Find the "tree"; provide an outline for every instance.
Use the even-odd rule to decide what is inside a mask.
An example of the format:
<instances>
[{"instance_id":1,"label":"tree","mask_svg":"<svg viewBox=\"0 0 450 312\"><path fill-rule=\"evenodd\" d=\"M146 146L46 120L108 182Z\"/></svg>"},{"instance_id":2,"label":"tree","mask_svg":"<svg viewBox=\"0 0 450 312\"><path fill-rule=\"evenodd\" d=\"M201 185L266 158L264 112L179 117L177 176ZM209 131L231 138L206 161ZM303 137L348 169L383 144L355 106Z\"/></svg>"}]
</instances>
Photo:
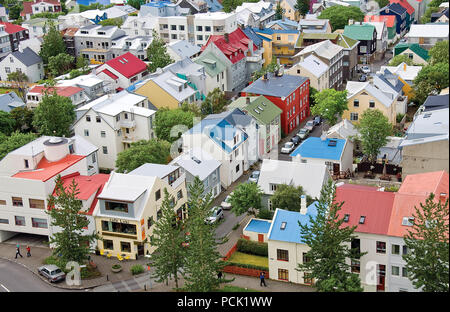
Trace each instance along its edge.
<instances>
[{"instance_id":1,"label":"tree","mask_svg":"<svg viewBox=\"0 0 450 312\"><path fill-rule=\"evenodd\" d=\"M361 143L363 153L368 156L370 161L376 161L380 148L384 146L387 142L387 136L392 135L392 126L389 122L388 118L378 109L367 109L361 116L360 122L356 126L360 133L359 139Z\"/></svg>"},{"instance_id":2,"label":"tree","mask_svg":"<svg viewBox=\"0 0 450 312\"><path fill-rule=\"evenodd\" d=\"M312 107L316 104L315 99L315 97L318 92L318 90L310 86L309 89L309 103L310 107Z\"/></svg>"},{"instance_id":3,"label":"tree","mask_svg":"<svg viewBox=\"0 0 450 312\"><path fill-rule=\"evenodd\" d=\"M12 72L7 75L7 80L13 82L12 86L17 89L18 96L22 98L23 99L25 99L25 90L27 86L28 78L26 74L20 71L15 71L17 72Z\"/></svg>"},{"instance_id":4,"label":"tree","mask_svg":"<svg viewBox=\"0 0 450 312\"><path fill-rule=\"evenodd\" d=\"M8 153L16 149L21 147L37 138L37 135L33 133L27 133L25 134L18 131L14 131L10 136L6 136L5 134L0 133L0 159L4 158Z\"/></svg>"},{"instance_id":5,"label":"tree","mask_svg":"<svg viewBox=\"0 0 450 312\"><path fill-rule=\"evenodd\" d=\"M152 264L155 270L153 277L157 278L157 282L168 282L172 277L175 281L176 288L178 288L178 284L179 274L182 273L182 268L184 267L186 251L185 242L185 235L184 222L177 219L177 215L173 208L175 201L173 197L169 195L167 189L164 189L164 198L160 210L161 216L155 225L152 236L150 240L152 245L157 249L151 256Z\"/></svg>"},{"instance_id":6,"label":"tree","mask_svg":"<svg viewBox=\"0 0 450 312\"><path fill-rule=\"evenodd\" d=\"M169 160L170 152L170 143L166 141L157 139L152 139L147 141L145 140L141 140L137 142L132 142L130 148L123 151L118 154L116 162L117 172L124 173L129 172L133 170L146 163L168 164Z\"/></svg>"},{"instance_id":7,"label":"tree","mask_svg":"<svg viewBox=\"0 0 450 312\"><path fill-rule=\"evenodd\" d=\"M449 292L449 213L448 198L444 203L435 199L435 195L431 193L424 203L420 203L420 208L414 207L415 212L410 220L412 227L404 237L405 244L409 252L402 256L406 263L406 269L409 274L409 278L415 287L419 288L423 287L423 291L428 292Z\"/></svg>"},{"instance_id":8,"label":"tree","mask_svg":"<svg viewBox=\"0 0 450 312\"><path fill-rule=\"evenodd\" d=\"M278 185L276 190L270 199L273 207L293 211L300 211L301 203L301 196L306 195L307 197L307 205L312 204L312 198L305 194L304 189L300 186L296 187L292 185L280 184L282 185Z\"/></svg>"},{"instance_id":9,"label":"tree","mask_svg":"<svg viewBox=\"0 0 450 312\"><path fill-rule=\"evenodd\" d=\"M224 93L218 88L215 88L213 91L209 92L207 96L201 105L201 112L203 116L207 116L205 115L220 113L224 111L227 103L227 100Z\"/></svg>"},{"instance_id":10,"label":"tree","mask_svg":"<svg viewBox=\"0 0 450 312\"><path fill-rule=\"evenodd\" d=\"M120 28L123 24L124 22L122 18L110 18L103 20L99 22L100 25L105 26L116 26Z\"/></svg>"},{"instance_id":11,"label":"tree","mask_svg":"<svg viewBox=\"0 0 450 312\"><path fill-rule=\"evenodd\" d=\"M182 103L181 108L184 112L189 112L193 113L196 117L201 117L201 108L195 103L189 103L186 101Z\"/></svg>"},{"instance_id":12,"label":"tree","mask_svg":"<svg viewBox=\"0 0 450 312\"><path fill-rule=\"evenodd\" d=\"M280 4L280 2L278 2L276 7L275 14L275 20L281 20L283 17L284 11Z\"/></svg>"},{"instance_id":13,"label":"tree","mask_svg":"<svg viewBox=\"0 0 450 312\"><path fill-rule=\"evenodd\" d=\"M390 1L389 3L389 0L375 0L378 5L378 9L382 8L388 5L389 5Z\"/></svg>"},{"instance_id":14,"label":"tree","mask_svg":"<svg viewBox=\"0 0 450 312\"><path fill-rule=\"evenodd\" d=\"M447 40L445 41L441 41L436 43L429 51L430 59L430 63L433 65L439 63L447 63L448 65L449 59L449 41Z\"/></svg>"},{"instance_id":15,"label":"tree","mask_svg":"<svg viewBox=\"0 0 450 312\"><path fill-rule=\"evenodd\" d=\"M15 126L15 122L12 118L10 113L0 110L0 133L2 133L8 136L14 131Z\"/></svg>"},{"instance_id":16,"label":"tree","mask_svg":"<svg viewBox=\"0 0 450 312\"><path fill-rule=\"evenodd\" d=\"M255 183L242 183L237 186L230 197L230 202L232 206L232 210L234 214L238 216L244 213L248 212L256 216L257 211L261 208L262 191L259 186Z\"/></svg>"},{"instance_id":17,"label":"tree","mask_svg":"<svg viewBox=\"0 0 450 312\"><path fill-rule=\"evenodd\" d=\"M309 11L310 7L310 1L308 0L297 0L295 5L294 6L295 9L298 10L301 16L305 16Z\"/></svg>"},{"instance_id":18,"label":"tree","mask_svg":"<svg viewBox=\"0 0 450 312\"><path fill-rule=\"evenodd\" d=\"M20 107L17 107L11 110L10 113L11 118L14 120L15 124L14 129L15 131L26 132L34 131L32 124L34 113L34 111L24 106Z\"/></svg>"},{"instance_id":19,"label":"tree","mask_svg":"<svg viewBox=\"0 0 450 312\"><path fill-rule=\"evenodd\" d=\"M347 7L339 5L335 5L327 8L321 12L321 14L317 17L320 19L329 19L330 24L333 31L340 29L344 29L350 19L361 22L364 18L364 13L358 7L352 6Z\"/></svg>"},{"instance_id":20,"label":"tree","mask_svg":"<svg viewBox=\"0 0 450 312\"><path fill-rule=\"evenodd\" d=\"M423 67L416 77L413 82L414 97L413 101L418 105L423 104L427 97L431 94L439 94L441 90L449 86L449 70L448 63L436 63L438 64L428 65Z\"/></svg>"},{"instance_id":21,"label":"tree","mask_svg":"<svg viewBox=\"0 0 450 312\"><path fill-rule=\"evenodd\" d=\"M137 10L140 10L141 5L141 1L145 3L145 1L139 0L128 0L127 3L129 5L133 7Z\"/></svg>"},{"instance_id":22,"label":"tree","mask_svg":"<svg viewBox=\"0 0 450 312\"><path fill-rule=\"evenodd\" d=\"M344 111L348 110L347 99L347 90L339 91L334 90L336 89L324 89L316 94L314 97L314 102L316 103L311 109L311 114L320 116L328 121L329 125L334 125L337 121L337 116L341 116Z\"/></svg>"},{"instance_id":23,"label":"tree","mask_svg":"<svg viewBox=\"0 0 450 312\"><path fill-rule=\"evenodd\" d=\"M48 60L48 68L53 76L58 76L66 73L73 67L74 57L66 53L61 53L55 56L50 56Z\"/></svg>"},{"instance_id":24,"label":"tree","mask_svg":"<svg viewBox=\"0 0 450 312\"><path fill-rule=\"evenodd\" d=\"M195 116L192 112L184 110L180 108L175 109L161 108L156 112L155 121L155 129L156 135L159 139L164 140L169 142L173 142L180 138L181 134L188 130L188 129L192 128Z\"/></svg>"},{"instance_id":25,"label":"tree","mask_svg":"<svg viewBox=\"0 0 450 312\"><path fill-rule=\"evenodd\" d=\"M409 66L413 66L414 64L412 59L410 59L408 55L404 54L399 54L392 58L388 65L391 66L397 66L400 64L404 62L405 63Z\"/></svg>"},{"instance_id":26,"label":"tree","mask_svg":"<svg viewBox=\"0 0 450 312\"><path fill-rule=\"evenodd\" d=\"M349 272L350 266L347 262L348 259L353 260L359 260L365 253L357 253L349 247L350 243L357 237L353 234L356 227L343 226L344 218L339 215L343 202L336 202L336 191L332 181L330 180L322 187L320 198L316 204L317 212L315 216L309 215L309 223L299 223L301 238L310 249L306 254L308 261L298 264L297 271L302 271L309 274L309 277L316 280L317 291L324 292L351 291L362 291L359 278L356 274Z\"/></svg>"},{"instance_id":27,"label":"tree","mask_svg":"<svg viewBox=\"0 0 450 312\"><path fill-rule=\"evenodd\" d=\"M57 95L55 91L51 96L49 93L44 94L42 101L34 111L33 123L32 124L38 131L41 135L56 136L70 136L71 131L70 128L75 119L76 115L74 110L74 106L69 98Z\"/></svg>"},{"instance_id":28,"label":"tree","mask_svg":"<svg viewBox=\"0 0 450 312\"><path fill-rule=\"evenodd\" d=\"M217 277L217 272L223 268L223 263L220 255L217 250L217 243L215 237L215 227L205 223L205 219L209 216L212 199L211 192L203 197L204 188L203 184L197 175L189 188L190 197L188 201L188 211L187 228L189 235L189 246L187 250L184 274L186 290L194 292L207 292L216 290L219 286L221 281Z\"/></svg>"},{"instance_id":29,"label":"tree","mask_svg":"<svg viewBox=\"0 0 450 312\"><path fill-rule=\"evenodd\" d=\"M46 35L44 35L43 40L39 54L42 59L44 64L48 64L50 56L56 56L61 53L66 53L66 47L62 35L58 30L54 22L48 19L48 31Z\"/></svg>"},{"instance_id":30,"label":"tree","mask_svg":"<svg viewBox=\"0 0 450 312\"><path fill-rule=\"evenodd\" d=\"M280 65L278 65L276 57L272 57L272 61L266 66L262 68L258 71L255 71L252 75L252 81L256 81L257 80L265 74L268 73L274 73L275 71L280 69Z\"/></svg>"},{"instance_id":31,"label":"tree","mask_svg":"<svg viewBox=\"0 0 450 312\"><path fill-rule=\"evenodd\" d=\"M75 261L81 264L87 260L90 252L90 247L88 243L93 242L97 237L96 233L88 235L84 233L84 228L88 227L89 221L85 216L79 213L82 209L82 202L76 197L80 193L77 184L73 178L72 183L65 188L60 175L57 176L55 190L55 195L51 194L48 199L49 209L46 213L50 216L51 222L51 226L58 227L61 231L53 233L50 237L49 242L54 245L53 250L53 255L60 256L61 262Z\"/></svg>"},{"instance_id":32,"label":"tree","mask_svg":"<svg viewBox=\"0 0 450 312\"><path fill-rule=\"evenodd\" d=\"M165 43L159 36L155 30L153 30L153 39L147 50L147 56L150 63L148 66L148 68L151 73L155 72L159 68L163 68L168 65L174 62L171 58L167 51Z\"/></svg>"},{"instance_id":33,"label":"tree","mask_svg":"<svg viewBox=\"0 0 450 312\"><path fill-rule=\"evenodd\" d=\"M18 3L17 4L9 8L9 19L11 20L15 20L20 18L20 14L23 9L23 5Z\"/></svg>"},{"instance_id":34,"label":"tree","mask_svg":"<svg viewBox=\"0 0 450 312\"><path fill-rule=\"evenodd\" d=\"M439 12L439 5L443 3L448 1L446 0L434 0L430 2L429 3L425 12L420 21L423 24L430 23L431 21L431 14L434 13Z\"/></svg>"}]
</instances>

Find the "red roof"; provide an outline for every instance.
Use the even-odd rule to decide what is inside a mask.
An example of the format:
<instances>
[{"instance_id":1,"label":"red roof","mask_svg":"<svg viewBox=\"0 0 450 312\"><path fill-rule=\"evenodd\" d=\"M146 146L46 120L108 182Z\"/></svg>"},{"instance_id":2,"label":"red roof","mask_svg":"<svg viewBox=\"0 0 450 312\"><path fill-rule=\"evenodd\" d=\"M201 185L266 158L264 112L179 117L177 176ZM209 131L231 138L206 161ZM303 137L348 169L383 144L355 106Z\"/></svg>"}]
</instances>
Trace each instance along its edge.
<instances>
[{"instance_id":1,"label":"red roof","mask_svg":"<svg viewBox=\"0 0 450 312\"><path fill-rule=\"evenodd\" d=\"M129 52L126 53L111 60L105 63L106 64L124 76L130 78L138 74L147 70L147 65L141 60Z\"/></svg>"},{"instance_id":2,"label":"red roof","mask_svg":"<svg viewBox=\"0 0 450 312\"><path fill-rule=\"evenodd\" d=\"M336 188L336 202L344 202L340 211L339 212L340 218L347 214L349 215L349 220L347 223L343 222L343 226L357 226L355 232L375 234L387 235L389 226L389 222L394 201L395 193L389 192L378 191L376 187L365 186L349 184L345 184ZM365 216L365 220L363 224L359 224L361 216Z\"/></svg>"},{"instance_id":3,"label":"red roof","mask_svg":"<svg viewBox=\"0 0 450 312\"><path fill-rule=\"evenodd\" d=\"M245 57L248 50L248 44L250 40L240 28L237 28L236 30L228 34L228 43L225 39L225 35L211 35L209 38L207 43L202 48L203 51L212 41L216 45L218 49L222 51L230 61L234 64L239 61ZM257 50L256 44L253 44L253 51Z\"/></svg>"},{"instance_id":4,"label":"red roof","mask_svg":"<svg viewBox=\"0 0 450 312\"><path fill-rule=\"evenodd\" d=\"M120 77L117 76L107 69L105 69L100 72L102 72L109 76L110 77L115 80L116 80Z\"/></svg>"},{"instance_id":5,"label":"red roof","mask_svg":"<svg viewBox=\"0 0 450 312\"><path fill-rule=\"evenodd\" d=\"M33 1L29 2L30 1L26 2L24 1L22 2L23 6L23 10L20 14L21 16L25 16L27 14L32 14L32 5L42 2L52 4L59 6L61 6L60 2L57 0L34 0L34 3Z\"/></svg>"},{"instance_id":6,"label":"red roof","mask_svg":"<svg viewBox=\"0 0 450 312\"><path fill-rule=\"evenodd\" d=\"M49 162L45 157L41 159L35 170L19 172L11 177L38 180L45 182L73 165L78 162L86 156L83 156L70 154L60 160L55 162Z\"/></svg>"},{"instance_id":7,"label":"red roof","mask_svg":"<svg viewBox=\"0 0 450 312\"><path fill-rule=\"evenodd\" d=\"M7 22L0 22L0 25L5 25L5 30L8 34L12 34L26 30L28 29L22 27L19 25L14 24Z\"/></svg>"},{"instance_id":8,"label":"red roof","mask_svg":"<svg viewBox=\"0 0 450 312\"><path fill-rule=\"evenodd\" d=\"M414 14L415 11L413 7L405 0L390 0L390 3L397 3L401 5L401 6L407 10L407 12L410 16Z\"/></svg>"},{"instance_id":9,"label":"red roof","mask_svg":"<svg viewBox=\"0 0 450 312\"><path fill-rule=\"evenodd\" d=\"M364 22L384 22L388 28L391 28L395 26L396 19L395 15L366 15L364 19Z\"/></svg>"},{"instance_id":10,"label":"red roof","mask_svg":"<svg viewBox=\"0 0 450 312\"><path fill-rule=\"evenodd\" d=\"M89 200L95 192L95 197L93 201L87 214L92 215L93 210L94 210L98 200L97 196L100 194L104 186L109 179L110 174L98 174L90 176L86 176L82 175L78 172L61 177L64 185L62 186L67 187L72 183L73 179L78 185L78 189L79 193L76 197L80 200ZM53 196L57 195L56 194L56 188L53 192Z\"/></svg>"},{"instance_id":11,"label":"red roof","mask_svg":"<svg viewBox=\"0 0 450 312\"><path fill-rule=\"evenodd\" d=\"M70 86L58 86L52 87L38 86L34 86L33 88L28 91L32 93L37 93L44 94L44 91L48 91L49 95L50 94L56 89L56 94L60 96L69 97L84 90L82 88Z\"/></svg>"}]
</instances>

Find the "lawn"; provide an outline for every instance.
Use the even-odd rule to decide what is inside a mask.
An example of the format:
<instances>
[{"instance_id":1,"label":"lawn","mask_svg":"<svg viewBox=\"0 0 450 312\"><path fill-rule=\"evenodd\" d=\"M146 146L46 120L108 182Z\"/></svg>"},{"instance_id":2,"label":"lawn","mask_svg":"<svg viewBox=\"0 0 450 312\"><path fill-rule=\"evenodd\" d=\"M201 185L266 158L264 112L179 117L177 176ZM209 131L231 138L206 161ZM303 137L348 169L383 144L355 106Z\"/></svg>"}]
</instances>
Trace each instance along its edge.
<instances>
[{"instance_id":1,"label":"lawn","mask_svg":"<svg viewBox=\"0 0 450 312\"><path fill-rule=\"evenodd\" d=\"M222 288L217 290L217 292L260 292L260 291L252 289L248 289L236 286L226 285Z\"/></svg>"},{"instance_id":2,"label":"lawn","mask_svg":"<svg viewBox=\"0 0 450 312\"><path fill-rule=\"evenodd\" d=\"M268 258L266 257L247 254L236 251L232 255L228 261L234 263L249 264L262 267L268 267Z\"/></svg>"},{"instance_id":3,"label":"lawn","mask_svg":"<svg viewBox=\"0 0 450 312\"><path fill-rule=\"evenodd\" d=\"M17 89L13 88L0 88L0 94L5 94L5 93L14 91L17 95L17 92L18 94Z\"/></svg>"}]
</instances>

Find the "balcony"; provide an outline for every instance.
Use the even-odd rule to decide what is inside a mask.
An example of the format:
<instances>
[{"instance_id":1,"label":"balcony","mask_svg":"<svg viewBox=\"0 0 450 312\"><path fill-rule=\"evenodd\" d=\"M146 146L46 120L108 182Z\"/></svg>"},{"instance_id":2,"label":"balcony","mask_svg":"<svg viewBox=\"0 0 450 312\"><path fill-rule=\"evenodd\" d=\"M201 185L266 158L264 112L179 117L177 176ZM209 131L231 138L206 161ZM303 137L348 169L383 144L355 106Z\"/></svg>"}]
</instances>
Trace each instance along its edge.
<instances>
[{"instance_id":1,"label":"balcony","mask_svg":"<svg viewBox=\"0 0 450 312\"><path fill-rule=\"evenodd\" d=\"M129 134L124 134L122 137L122 142L125 143L131 143L135 142L135 137L133 135Z\"/></svg>"},{"instance_id":2,"label":"balcony","mask_svg":"<svg viewBox=\"0 0 450 312\"><path fill-rule=\"evenodd\" d=\"M135 128L136 124L135 120L122 120L119 122L119 126L122 128Z\"/></svg>"},{"instance_id":3,"label":"balcony","mask_svg":"<svg viewBox=\"0 0 450 312\"><path fill-rule=\"evenodd\" d=\"M247 56L247 62L253 62L258 63L256 62L261 62L262 58L262 55L260 54L255 54L252 56Z\"/></svg>"}]
</instances>

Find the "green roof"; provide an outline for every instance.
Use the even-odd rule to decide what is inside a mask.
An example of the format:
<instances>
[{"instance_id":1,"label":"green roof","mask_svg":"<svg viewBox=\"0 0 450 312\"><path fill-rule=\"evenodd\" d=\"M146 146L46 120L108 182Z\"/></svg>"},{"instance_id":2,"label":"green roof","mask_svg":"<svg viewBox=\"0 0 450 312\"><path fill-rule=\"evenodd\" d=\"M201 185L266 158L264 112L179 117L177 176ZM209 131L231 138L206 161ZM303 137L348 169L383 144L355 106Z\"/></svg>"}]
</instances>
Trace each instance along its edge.
<instances>
[{"instance_id":1,"label":"green roof","mask_svg":"<svg viewBox=\"0 0 450 312\"><path fill-rule=\"evenodd\" d=\"M268 125L278 116L282 113L282 110L269 100L263 96L259 96L255 97L250 97L250 104L246 105L246 97L241 97L236 100L229 105L228 108L239 108L259 121L264 124Z\"/></svg>"},{"instance_id":2,"label":"green roof","mask_svg":"<svg viewBox=\"0 0 450 312\"><path fill-rule=\"evenodd\" d=\"M313 39L334 40L336 39L338 34L332 33L304 33L302 32L299 36L297 41L296 43L296 47L302 47L304 38L305 39Z\"/></svg>"},{"instance_id":3,"label":"green roof","mask_svg":"<svg viewBox=\"0 0 450 312\"><path fill-rule=\"evenodd\" d=\"M213 77L217 75L226 69L226 65L217 57L211 52L205 52L207 53L203 53L198 57L194 60L194 62L200 65L204 66L206 72L209 76Z\"/></svg>"},{"instance_id":4,"label":"green roof","mask_svg":"<svg viewBox=\"0 0 450 312\"><path fill-rule=\"evenodd\" d=\"M367 24L359 25L361 24L352 24L354 25L349 25L345 26L343 34L348 37L355 40L372 40L374 31L375 31L375 26Z\"/></svg>"},{"instance_id":5,"label":"green roof","mask_svg":"<svg viewBox=\"0 0 450 312\"><path fill-rule=\"evenodd\" d=\"M349 37L342 34L338 34L340 35L338 40L336 44L340 45L341 46L345 49L351 48L356 44L358 43L358 40L355 40Z\"/></svg>"},{"instance_id":6,"label":"green roof","mask_svg":"<svg viewBox=\"0 0 450 312\"><path fill-rule=\"evenodd\" d=\"M426 61L430 58L429 57L428 51L420 47L419 44L415 43L411 44L405 43L398 43L394 48L394 56L398 55L399 54L408 49L409 49Z\"/></svg>"}]
</instances>

